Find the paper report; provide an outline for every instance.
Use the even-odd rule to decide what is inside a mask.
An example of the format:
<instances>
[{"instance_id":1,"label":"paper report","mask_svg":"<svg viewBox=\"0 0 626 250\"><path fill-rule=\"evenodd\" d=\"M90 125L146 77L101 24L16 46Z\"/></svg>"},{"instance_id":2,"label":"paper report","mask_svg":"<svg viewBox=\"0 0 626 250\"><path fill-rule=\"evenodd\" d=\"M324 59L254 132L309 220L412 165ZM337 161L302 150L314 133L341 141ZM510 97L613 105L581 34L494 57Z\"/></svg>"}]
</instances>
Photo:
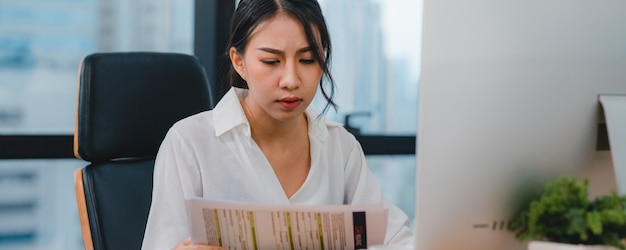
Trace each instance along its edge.
<instances>
[{"instance_id":1,"label":"paper report","mask_svg":"<svg viewBox=\"0 0 626 250\"><path fill-rule=\"evenodd\" d=\"M194 243L200 243L224 247L228 249L249 249L253 250L278 249L365 249L369 246L383 244L387 222L388 211L384 209L382 204L366 205L338 205L316 206L252 204L248 203L217 201L197 198L187 200L188 215L191 227L191 238Z\"/></svg>"}]
</instances>

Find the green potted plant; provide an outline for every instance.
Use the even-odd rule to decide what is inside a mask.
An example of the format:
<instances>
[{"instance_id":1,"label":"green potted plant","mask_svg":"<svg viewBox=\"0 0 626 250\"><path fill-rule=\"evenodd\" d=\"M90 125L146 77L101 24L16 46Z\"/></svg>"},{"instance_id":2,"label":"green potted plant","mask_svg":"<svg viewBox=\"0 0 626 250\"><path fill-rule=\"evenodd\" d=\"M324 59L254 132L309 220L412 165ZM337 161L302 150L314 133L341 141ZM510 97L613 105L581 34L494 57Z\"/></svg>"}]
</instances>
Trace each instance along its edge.
<instances>
[{"instance_id":1,"label":"green potted plant","mask_svg":"<svg viewBox=\"0 0 626 250\"><path fill-rule=\"evenodd\" d=\"M626 237L626 196L620 196L614 191L609 195L601 196L589 200L588 189L588 180L579 181L572 177L565 176L548 183L537 198L529 201L513 219L508 229L515 233L517 240L522 241L530 240L529 250L554 249L626 249L625 241Z\"/></svg>"}]
</instances>

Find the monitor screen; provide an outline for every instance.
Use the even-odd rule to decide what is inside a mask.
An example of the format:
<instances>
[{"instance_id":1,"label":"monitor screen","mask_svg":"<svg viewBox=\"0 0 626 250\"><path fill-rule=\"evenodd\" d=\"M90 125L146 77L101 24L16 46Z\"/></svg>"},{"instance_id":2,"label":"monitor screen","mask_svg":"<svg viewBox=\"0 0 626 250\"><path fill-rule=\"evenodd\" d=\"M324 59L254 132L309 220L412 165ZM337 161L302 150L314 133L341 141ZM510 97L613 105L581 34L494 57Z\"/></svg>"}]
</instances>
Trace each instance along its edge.
<instances>
[{"instance_id":1,"label":"monitor screen","mask_svg":"<svg viewBox=\"0 0 626 250\"><path fill-rule=\"evenodd\" d=\"M591 195L606 194L616 187L611 156L597 132L603 132L602 111L598 96L602 94L626 94L626 1L618 0L591 1L587 0L518 0L511 1L489 0L423 0L422 63L418 113L415 229L417 250L469 249L492 250L526 249L526 243L517 242L507 227L511 216L524 198L527 191L543 187L544 183L562 175L589 178Z\"/></svg>"}]
</instances>

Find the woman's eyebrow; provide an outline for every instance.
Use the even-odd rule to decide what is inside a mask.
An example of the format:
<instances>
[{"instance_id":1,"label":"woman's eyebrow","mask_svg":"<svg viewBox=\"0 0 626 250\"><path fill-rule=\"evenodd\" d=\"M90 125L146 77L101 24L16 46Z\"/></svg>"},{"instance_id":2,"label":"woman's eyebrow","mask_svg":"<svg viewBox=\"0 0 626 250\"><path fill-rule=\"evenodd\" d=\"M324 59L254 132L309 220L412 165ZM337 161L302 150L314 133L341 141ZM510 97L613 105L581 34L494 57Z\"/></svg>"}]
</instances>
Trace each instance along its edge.
<instances>
[{"instance_id":1,"label":"woman's eyebrow","mask_svg":"<svg viewBox=\"0 0 626 250\"><path fill-rule=\"evenodd\" d=\"M313 50L311 46L306 46L308 47L304 47L300 49L297 51L298 53L309 52Z\"/></svg>"},{"instance_id":2,"label":"woman's eyebrow","mask_svg":"<svg viewBox=\"0 0 626 250\"><path fill-rule=\"evenodd\" d=\"M283 55L284 55L284 51L267 47L260 47L256 49L274 54ZM297 50L297 53L301 53L308 52L312 51L312 48L309 46L305 47L304 47Z\"/></svg>"}]
</instances>

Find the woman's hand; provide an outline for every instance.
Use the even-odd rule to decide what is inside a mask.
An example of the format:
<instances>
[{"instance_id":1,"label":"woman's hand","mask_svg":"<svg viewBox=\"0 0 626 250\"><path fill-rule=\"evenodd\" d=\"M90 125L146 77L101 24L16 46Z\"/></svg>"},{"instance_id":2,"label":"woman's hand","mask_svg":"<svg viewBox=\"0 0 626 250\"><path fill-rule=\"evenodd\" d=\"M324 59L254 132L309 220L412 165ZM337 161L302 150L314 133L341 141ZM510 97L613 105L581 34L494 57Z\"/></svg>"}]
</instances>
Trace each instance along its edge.
<instances>
[{"instance_id":1,"label":"woman's hand","mask_svg":"<svg viewBox=\"0 0 626 250\"><path fill-rule=\"evenodd\" d=\"M172 249L173 250L225 250L225 248L215 246L211 246L200 244L193 244L191 240L191 238L187 238L179 243L179 244Z\"/></svg>"}]
</instances>

